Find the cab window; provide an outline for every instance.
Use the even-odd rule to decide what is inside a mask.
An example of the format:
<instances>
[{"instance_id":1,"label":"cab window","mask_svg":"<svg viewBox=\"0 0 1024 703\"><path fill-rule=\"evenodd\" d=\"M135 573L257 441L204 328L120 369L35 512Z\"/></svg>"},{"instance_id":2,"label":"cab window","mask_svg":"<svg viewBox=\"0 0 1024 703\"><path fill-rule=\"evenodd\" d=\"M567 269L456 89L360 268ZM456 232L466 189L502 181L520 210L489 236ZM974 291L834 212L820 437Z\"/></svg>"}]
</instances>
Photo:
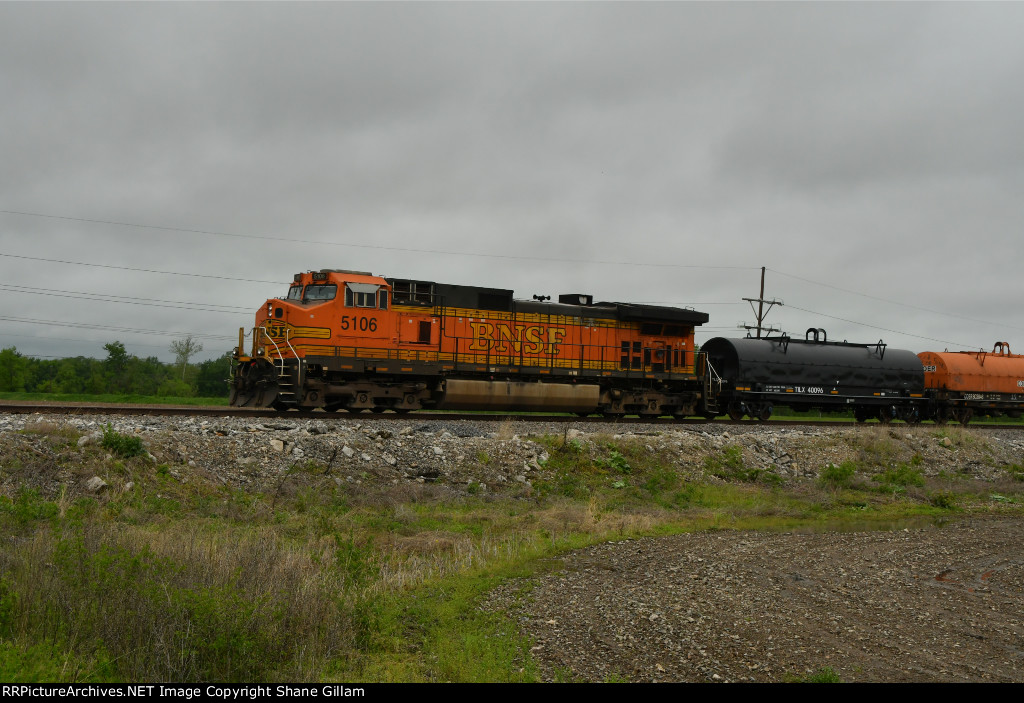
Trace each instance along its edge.
<instances>
[{"instance_id":1,"label":"cab window","mask_svg":"<svg viewBox=\"0 0 1024 703\"><path fill-rule=\"evenodd\" d=\"M305 294L302 298L303 302L316 302L332 300L336 297L337 289L337 284L327 284L325 285L307 285L305 289Z\"/></svg>"},{"instance_id":2,"label":"cab window","mask_svg":"<svg viewBox=\"0 0 1024 703\"><path fill-rule=\"evenodd\" d=\"M345 306L352 307L377 308L377 294L379 286L373 284L347 283L345 293Z\"/></svg>"},{"instance_id":3,"label":"cab window","mask_svg":"<svg viewBox=\"0 0 1024 703\"><path fill-rule=\"evenodd\" d=\"M300 300L302 296L302 291L303 289L301 285L294 285L289 288L287 296L287 300Z\"/></svg>"}]
</instances>

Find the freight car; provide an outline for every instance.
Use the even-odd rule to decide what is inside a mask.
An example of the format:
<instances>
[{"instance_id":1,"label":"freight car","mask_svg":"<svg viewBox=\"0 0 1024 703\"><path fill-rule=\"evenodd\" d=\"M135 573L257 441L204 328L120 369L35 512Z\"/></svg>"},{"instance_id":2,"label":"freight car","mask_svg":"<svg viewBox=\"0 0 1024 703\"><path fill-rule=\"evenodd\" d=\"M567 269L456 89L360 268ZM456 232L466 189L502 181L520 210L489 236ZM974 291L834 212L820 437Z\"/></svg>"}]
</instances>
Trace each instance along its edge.
<instances>
[{"instance_id":1,"label":"freight car","mask_svg":"<svg viewBox=\"0 0 1024 703\"><path fill-rule=\"evenodd\" d=\"M918 355L923 368L925 388L931 401L931 417L940 424L954 419L966 425L974 415L1007 415L1019 418L1024 408L1024 355L1013 355L1007 342L996 342L992 352L924 352Z\"/></svg>"},{"instance_id":2,"label":"freight car","mask_svg":"<svg viewBox=\"0 0 1024 703\"><path fill-rule=\"evenodd\" d=\"M909 422L920 422L929 413L929 404L924 392L924 375L920 360L913 352L888 348L884 343L864 344L828 341L824 329L808 329L803 340L786 336L757 339L710 339L701 349L707 354L709 373L718 374L718 406L735 421L745 416L767 421L776 405L786 406L796 410L852 410L856 419L862 422L874 417L884 422L900 419Z\"/></svg>"},{"instance_id":3,"label":"freight car","mask_svg":"<svg viewBox=\"0 0 1024 703\"><path fill-rule=\"evenodd\" d=\"M590 295L570 294L559 296L558 302L515 300L511 290L375 276L367 272L326 269L296 274L284 298L267 300L257 313L248 351L240 329L231 400L236 406L338 410L499 409L652 416L693 414L704 405L706 375L700 372L694 345L694 328L708 321L708 314L685 308L594 301Z\"/></svg>"}]
</instances>

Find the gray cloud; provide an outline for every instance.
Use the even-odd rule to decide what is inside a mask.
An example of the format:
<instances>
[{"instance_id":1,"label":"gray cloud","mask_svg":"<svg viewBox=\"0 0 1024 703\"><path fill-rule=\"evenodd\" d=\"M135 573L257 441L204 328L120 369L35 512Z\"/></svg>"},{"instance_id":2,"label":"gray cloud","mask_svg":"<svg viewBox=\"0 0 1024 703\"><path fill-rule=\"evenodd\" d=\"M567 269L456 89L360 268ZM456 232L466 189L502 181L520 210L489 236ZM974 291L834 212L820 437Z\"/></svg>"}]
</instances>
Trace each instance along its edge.
<instances>
[{"instance_id":1,"label":"gray cloud","mask_svg":"<svg viewBox=\"0 0 1024 703\"><path fill-rule=\"evenodd\" d=\"M769 266L767 294L787 301L769 319L793 333L821 325L840 338L877 340L918 350L954 343L977 347L1024 332L1015 304L1021 215L1024 50L1019 41L1024 15L1020 4L646 3L0 4L0 209L172 228L155 229L0 213L0 253L282 283L273 285L1 258L5 284L176 301L211 302L254 310L300 270L327 267L366 269L384 274L515 288L520 295L592 292L599 298L688 304L709 311L715 335L753 318L742 297L756 295L760 265ZM8 317L230 336L252 315L54 297L7 288ZM120 337L133 353L170 358L163 336L0 321L0 341L30 353L103 355L102 344ZM231 347L230 341L208 338L207 356Z\"/></svg>"}]
</instances>

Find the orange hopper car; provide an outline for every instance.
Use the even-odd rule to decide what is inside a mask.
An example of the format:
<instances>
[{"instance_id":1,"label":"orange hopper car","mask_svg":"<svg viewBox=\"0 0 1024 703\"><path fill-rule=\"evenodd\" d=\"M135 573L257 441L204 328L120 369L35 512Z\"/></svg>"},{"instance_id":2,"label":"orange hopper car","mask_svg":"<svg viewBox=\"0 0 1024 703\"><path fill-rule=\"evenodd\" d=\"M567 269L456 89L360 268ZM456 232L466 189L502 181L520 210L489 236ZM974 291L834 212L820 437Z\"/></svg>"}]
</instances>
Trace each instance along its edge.
<instances>
[{"instance_id":1,"label":"orange hopper car","mask_svg":"<svg viewBox=\"0 0 1024 703\"><path fill-rule=\"evenodd\" d=\"M708 321L707 314L685 308L593 301L589 295L561 295L558 302L515 300L511 290L382 277L356 271L324 270L296 274L285 298L268 300L257 313L248 351L241 330L232 389L233 406L342 410L494 409L681 416L703 411L703 376L694 344L694 327Z\"/></svg>"}]
</instances>

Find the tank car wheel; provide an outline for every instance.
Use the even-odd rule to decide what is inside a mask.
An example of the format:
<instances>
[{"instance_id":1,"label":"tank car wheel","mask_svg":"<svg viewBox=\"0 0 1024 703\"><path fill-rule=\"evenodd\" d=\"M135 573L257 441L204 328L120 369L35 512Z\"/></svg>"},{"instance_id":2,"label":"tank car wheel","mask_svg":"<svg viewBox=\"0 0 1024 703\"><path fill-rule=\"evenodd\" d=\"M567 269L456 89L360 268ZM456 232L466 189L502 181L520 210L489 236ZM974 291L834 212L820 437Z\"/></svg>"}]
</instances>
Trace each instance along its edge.
<instances>
[{"instance_id":1,"label":"tank car wheel","mask_svg":"<svg viewBox=\"0 0 1024 703\"><path fill-rule=\"evenodd\" d=\"M706 420L711 421L715 420L719 416L718 413L708 412L704 412L702 415Z\"/></svg>"},{"instance_id":2,"label":"tank car wheel","mask_svg":"<svg viewBox=\"0 0 1024 703\"><path fill-rule=\"evenodd\" d=\"M881 406L878 411L878 419L883 424L890 424L894 418L895 413L893 412L893 408L889 406Z\"/></svg>"},{"instance_id":3,"label":"tank car wheel","mask_svg":"<svg viewBox=\"0 0 1024 703\"><path fill-rule=\"evenodd\" d=\"M760 407L757 414L757 418L762 421L768 421L772 415L773 409L771 404L766 403Z\"/></svg>"},{"instance_id":4,"label":"tank car wheel","mask_svg":"<svg viewBox=\"0 0 1024 703\"><path fill-rule=\"evenodd\" d=\"M959 423L966 426L969 423L973 416L973 410L969 408L964 408L957 414L956 418Z\"/></svg>"},{"instance_id":5,"label":"tank car wheel","mask_svg":"<svg viewBox=\"0 0 1024 703\"><path fill-rule=\"evenodd\" d=\"M858 406L854 410L854 415L856 422L861 423L866 422L869 418L868 410L862 407Z\"/></svg>"},{"instance_id":6,"label":"tank car wheel","mask_svg":"<svg viewBox=\"0 0 1024 703\"><path fill-rule=\"evenodd\" d=\"M727 416L733 421L737 422L741 420L745 414L741 405L737 403L731 403L727 409Z\"/></svg>"},{"instance_id":7,"label":"tank car wheel","mask_svg":"<svg viewBox=\"0 0 1024 703\"><path fill-rule=\"evenodd\" d=\"M949 409L944 407L939 407L936 411L934 419L934 423L938 425L945 425L949 421L950 417L950 413Z\"/></svg>"}]
</instances>

